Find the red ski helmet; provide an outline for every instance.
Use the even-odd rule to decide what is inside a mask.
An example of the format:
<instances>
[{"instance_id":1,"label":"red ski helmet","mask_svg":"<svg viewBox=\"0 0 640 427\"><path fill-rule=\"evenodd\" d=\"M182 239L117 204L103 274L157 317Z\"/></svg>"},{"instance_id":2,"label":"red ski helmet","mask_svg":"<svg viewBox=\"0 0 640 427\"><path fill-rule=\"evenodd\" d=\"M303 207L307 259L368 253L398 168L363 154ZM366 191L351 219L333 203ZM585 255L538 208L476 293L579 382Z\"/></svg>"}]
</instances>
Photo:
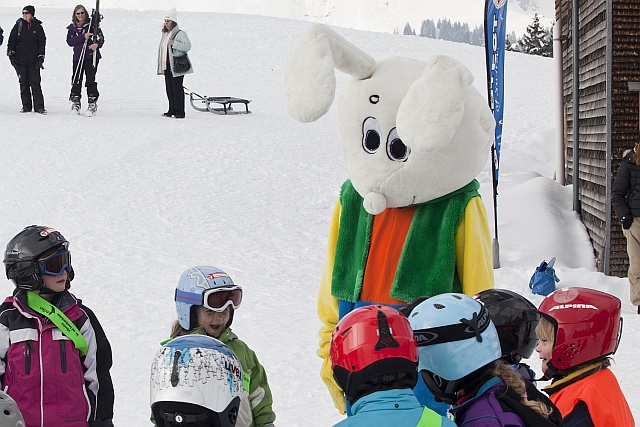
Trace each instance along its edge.
<instances>
[{"instance_id":1,"label":"red ski helmet","mask_svg":"<svg viewBox=\"0 0 640 427\"><path fill-rule=\"evenodd\" d=\"M564 371L583 364L615 353L619 344L622 331L622 319L620 315L621 303L617 297L597 290L577 287L557 289L543 300L538 309L542 317L550 321L555 327L555 340L552 352L552 359L549 363L551 371L558 370Z\"/></svg>"},{"instance_id":2,"label":"red ski helmet","mask_svg":"<svg viewBox=\"0 0 640 427\"><path fill-rule=\"evenodd\" d=\"M370 305L353 310L342 318L333 331L330 352L331 365L336 380L351 404L363 394L357 395L358 386L376 377L387 375L390 380L405 378L412 379L414 385L417 377L418 353L412 330L408 320L396 309L380 305Z\"/></svg>"}]
</instances>

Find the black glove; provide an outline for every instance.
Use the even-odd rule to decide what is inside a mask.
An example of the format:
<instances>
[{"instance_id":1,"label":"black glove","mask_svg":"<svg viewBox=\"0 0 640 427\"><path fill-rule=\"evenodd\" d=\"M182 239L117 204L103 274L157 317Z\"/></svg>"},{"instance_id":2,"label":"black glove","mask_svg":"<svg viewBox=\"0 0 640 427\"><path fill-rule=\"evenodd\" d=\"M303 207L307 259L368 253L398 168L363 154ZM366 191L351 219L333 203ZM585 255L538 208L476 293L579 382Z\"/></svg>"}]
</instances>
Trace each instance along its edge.
<instances>
[{"instance_id":1,"label":"black glove","mask_svg":"<svg viewBox=\"0 0 640 427\"><path fill-rule=\"evenodd\" d=\"M17 60L15 56L15 52L11 51L12 52L8 52L9 59L11 64L14 68L17 67Z\"/></svg>"},{"instance_id":2,"label":"black glove","mask_svg":"<svg viewBox=\"0 0 640 427\"><path fill-rule=\"evenodd\" d=\"M114 427L113 423L111 419L107 420L96 420L92 422L89 423L90 427Z\"/></svg>"},{"instance_id":3,"label":"black glove","mask_svg":"<svg viewBox=\"0 0 640 427\"><path fill-rule=\"evenodd\" d=\"M39 55L36 63L36 67L44 69L43 65L45 57L43 56L45 55Z\"/></svg>"},{"instance_id":4,"label":"black glove","mask_svg":"<svg viewBox=\"0 0 640 427\"><path fill-rule=\"evenodd\" d=\"M626 215L621 218L621 222L624 229L627 230L632 226L633 220L633 216L629 214L630 215Z\"/></svg>"}]
</instances>

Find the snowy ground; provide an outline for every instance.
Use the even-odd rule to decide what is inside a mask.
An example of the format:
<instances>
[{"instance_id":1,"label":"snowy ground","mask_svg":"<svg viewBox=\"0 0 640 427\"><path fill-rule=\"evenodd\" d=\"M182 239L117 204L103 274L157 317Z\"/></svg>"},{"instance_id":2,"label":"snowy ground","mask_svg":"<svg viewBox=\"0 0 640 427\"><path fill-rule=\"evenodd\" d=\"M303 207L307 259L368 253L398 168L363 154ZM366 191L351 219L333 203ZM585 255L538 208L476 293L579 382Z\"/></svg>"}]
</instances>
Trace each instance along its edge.
<instances>
[{"instance_id":1,"label":"snowy ground","mask_svg":"<svg viewBox=\"0 0 640 427\"><path fill-rule=\"evenodd\" d=\"M19 86L8 60L0 64L0 241L3 245L27 224L42 224L58 228L71 242L76 276L71 289L96 311L114 347L115 425L136 427L148 425L149 366L160 341L167 337L175 312L172 298L176 282L183 269L202 263L224 268L245 290L245 299L234 320L234 330L257 352L269 375L279 426L328 426L341 419L319 377L320 359L315 356L319 324L315 308L330 216L341 184L346 178L335 133L335 107L320 121L303 126L285 113L283 71L291 40L310 24L304 22L246 15L181 12L179 21L195 45L191 54L196 73L185 78L185 86L203 95L236 96L251 98L252 115L220 116L188 109L185 121L160 117L167 108L162 77L154 76L163 12L104 10L105 45L98 75L100 96L98 117L88 118L68 115L71 50L64 41L71 10L38 8L37 15L43 22L49 40L42 85L49 115L20 114ZM640 368L633 342L638 342L640 319L628 300L628 280L597 274L587 234L571 208L572 190L554 182L554 118L551 100L553 63L549 59L507 53L505 117L499 203L501 269L495 270L497 286L521 292L538 305L541 299L530 294L527 281L540 261L555 256L560 285L593 287L617 295L623 301L624 333L613 367L636 417L640 417ZM336 28L345 37L378 59L394 55L425 59L436 53L447 53L464 62L476 76L476 86L484 94L484 56L482 48L434 40ZM493 224L489 165L479 176L483 197ZM0 23L7 33L18 14L14 8L0 7ZM0 279L6 296L13 290L11 282ZM538 359L529 361L539 371Z\"/></svg>"}]
</instances>

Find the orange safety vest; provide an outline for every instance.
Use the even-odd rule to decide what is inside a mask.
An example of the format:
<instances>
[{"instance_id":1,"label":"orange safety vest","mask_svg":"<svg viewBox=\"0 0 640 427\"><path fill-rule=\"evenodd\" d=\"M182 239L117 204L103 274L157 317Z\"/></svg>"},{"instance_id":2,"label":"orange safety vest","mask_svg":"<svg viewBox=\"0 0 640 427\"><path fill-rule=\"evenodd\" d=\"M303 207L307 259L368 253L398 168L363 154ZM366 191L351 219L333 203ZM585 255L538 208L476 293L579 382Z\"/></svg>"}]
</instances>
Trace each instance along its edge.
<instances>
[{"instance_id":1,"label":"orange safety vest","mask_svg":"<svg viewBox=\"0 0 640 427\"><path fill-rule=\"evenodd\" d=\"M624 395L614 374L610 369L605 368L571 384L550 395L551 400L557 407L564 418L571 412L580 400L586 404L595 427L635 427L634 419Z\"/></svg>"}]
</instances>

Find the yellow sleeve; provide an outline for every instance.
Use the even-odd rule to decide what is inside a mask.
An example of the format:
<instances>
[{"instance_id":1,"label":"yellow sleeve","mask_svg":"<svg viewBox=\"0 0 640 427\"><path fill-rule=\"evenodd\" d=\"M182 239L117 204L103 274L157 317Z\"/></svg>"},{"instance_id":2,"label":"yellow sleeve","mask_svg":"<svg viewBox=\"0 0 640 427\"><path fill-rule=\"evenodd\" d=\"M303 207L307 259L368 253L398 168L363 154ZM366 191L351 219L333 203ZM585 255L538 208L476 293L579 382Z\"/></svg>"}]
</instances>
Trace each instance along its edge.
<instances>
[{"instance_id":1,"label":"yellow sleeve","mask_svg":"<svg viewBox=\"0 0 640 427\"><path fill-rule=\"evenodd\" d=\"M346 407L344 395L341 389L337 384L333 376L329 354L332 333L338 321L339 314L338 309L338 302L331 294L332 275L338 234L341 209L340 203L338 201L332 215L327 248L327 254L320 288L317 306L318 315L323 324L319 332L319 348L316 354L323 359L321 371L321 377L327 386L336 407L342 414L346 413Z\"/></svg>"},{"instance_id":2,"label":"yellow sleeve","mask_svg":"<svg viewBox=\"0 0 640 427\"><path fill-rule=\"evenodd\" d=\"M465 213L456 233L455 239L456 257L456 267L462 286L462 292L467 295L472 296L484 290L494 288L494 281L492 251L492 240L489 229L485 207L480 197L475 197L470 200L465 209Z\"/></svg>"}]
</instances>

